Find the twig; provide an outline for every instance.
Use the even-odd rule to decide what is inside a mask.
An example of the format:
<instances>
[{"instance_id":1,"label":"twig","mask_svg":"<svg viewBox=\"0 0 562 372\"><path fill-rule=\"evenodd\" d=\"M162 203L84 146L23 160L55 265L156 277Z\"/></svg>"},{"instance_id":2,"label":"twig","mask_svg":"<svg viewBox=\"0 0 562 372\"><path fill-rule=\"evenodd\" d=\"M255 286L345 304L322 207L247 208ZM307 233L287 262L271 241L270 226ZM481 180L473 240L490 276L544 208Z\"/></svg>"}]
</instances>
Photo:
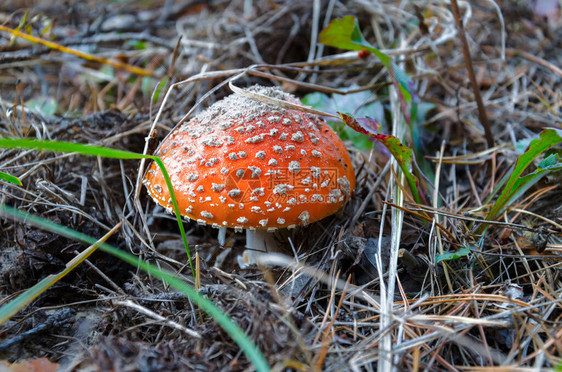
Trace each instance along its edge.
<instances>
[{"instance_id":1,"label":"twig","mask_svg":"<svg viewBox=\"0 0 562 372\"><path fill-rule=\"evenodd\" d=\"M477 103L479 119L484 128L488 148L494 147L494 141L489 122L481 96L480 92L474 73L471 56L463 25L461 20L457 2L457 0L451 0L451 5L462 46L466 67L473 90L476 103Z\"/></svg>"},{"instance_id":2,"label":"twig","mask_svg":"<svg viewBox=\"0 0 562 372\"><path fill-rule=\"evenodd\" d=\"M114 304L126 307L132 308L140 313L150 317L158 321L160 321L169 326L185 333L192 337L200 339L201 335L197 332L190 329L176 322L169 320L162 316L152 311L147 308L137 304L130 300L126 300L124 301L114 301Z\"/></svg>"},{"instance_id":3,"label":"twig","mask_svg":"<svg viewBox=\"0 0 562 372\"><path fill-rule=\"evenodd\" d=\"M114 61L93 55L74 49L69 48L47 40L40 38L0 25L0 30L7 32L15 36L23 38L31 42L43 45L49 48L65 53L71 54L83 59L109 65L115 68L122 69L141 76L148 76L152 77L156 76L155 73L142 68L118 61Z\"/></svg>"},{"instance_id":4,"label":"twig","mask_svg":"<svg viewBox=\"0 0 562 372\"><path fill-rule=\"evenodd\" d=\"M539 65L557 74L562 78L562 69L543 59L539 57L518 49L506 48L505 51L507 57L520 57L526 59ZM496 48L492 46L487 46L485 45L480 47L487 53L495 50Z\"/></svg>"},{"instance_id":5,"label":"twig","mask_svg":"<svg viewBox=\"0 0 562 372\"><path fill-rule=\"evenodd\" d=\"M47 320L35 327L12 338L6 341L0 345L0 352L4 352L11 348L15 345L24 342L29 338L33 336L36 336L47 331L52 328L59 330L67 325L73 321L70 319L73 314L72 310L68 308L63 308L51 314L47 319Z\"/></svg>"}]
</instances>

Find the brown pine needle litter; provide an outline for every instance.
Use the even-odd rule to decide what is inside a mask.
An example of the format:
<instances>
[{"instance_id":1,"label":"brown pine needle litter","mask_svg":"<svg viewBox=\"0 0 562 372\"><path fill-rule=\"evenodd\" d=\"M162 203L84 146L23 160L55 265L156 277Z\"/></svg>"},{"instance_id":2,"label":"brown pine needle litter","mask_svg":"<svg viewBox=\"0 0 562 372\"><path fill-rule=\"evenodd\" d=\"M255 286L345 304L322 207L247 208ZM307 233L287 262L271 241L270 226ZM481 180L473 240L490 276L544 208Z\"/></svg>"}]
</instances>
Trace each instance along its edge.
<instances>
[{"instance_id":1,"label":"brown pine needle litter","mask_svg":"<svg viewBox=\"0 0 562 372\"><path fill-rule=\"evenodd\" d=\"M321 114L345 142L357 178L353 195L340 211L316 223L272 235L280 251L266 254L245 251L246 236L228 229L219 243L218 230L186 219L184 225L197 273L192 274L174 216L152 202L141 182L148 162L27 149L0 148L0 203L98 239L122 221L108 243L162 269L193 286L235 322L260 351L272 370L325 371L526 371L562 369L562 145L551 138L520 175L522 181L537 177L499 209L496 204L525 149L547 129L562 136L562 11L558 2L485 1L312 1L70 2L56 0L33 5L17 0L0 5L0 137L72 142L152 155L171 129L181 124L189 132L190 120L234 91L256 101L265 99L279 111L298 108L297 103L257 96L246 88L255 85L276 86L302 100L304 115ZM0 365L13 365L35 359L49 361L67 371L90 370L252 370L251 362L215 319L164 282L99 250L0 327ZM58 273L87 246L9 217L0 219L0 307L49 276ZM398 138L401 150L411 149L410 171L423 198L418 199L387 147L343 125L337 112L353 117L360 129ZM306 198L313 198L325 180L315 182L309 169L283 173L303 183L296 190ZM340 33L348 32L364 44L347 46L344 35L327 47L323 30L335 21ZM275 156L288 156L305 132L286 137ZM392 72L369 48L375 48L394 62ZM247 169L244 177L230 179L260 187ZM259 125L243 125L237 130L260 134ZM212 156L194 160L214 171ZM262 162L263 154L246 153L246 159ZM193 200L210 203L199 190ZM217 146L210 132L201 139ZM283 137L277 131L263 138ZM238 171L233 160L227 171Z\"/></svg>"}]
</instances>

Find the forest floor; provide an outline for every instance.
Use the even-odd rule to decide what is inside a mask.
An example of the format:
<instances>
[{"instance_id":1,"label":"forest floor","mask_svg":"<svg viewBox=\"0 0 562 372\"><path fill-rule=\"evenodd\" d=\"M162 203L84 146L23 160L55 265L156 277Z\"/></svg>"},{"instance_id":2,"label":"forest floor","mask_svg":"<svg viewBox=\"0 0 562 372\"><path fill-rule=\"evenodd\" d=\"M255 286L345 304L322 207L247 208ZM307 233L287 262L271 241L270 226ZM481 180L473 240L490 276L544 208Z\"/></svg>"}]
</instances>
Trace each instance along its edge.
<instances>
[{"instance_id":1,"label":"forest floor","mask_svg":"<svg viewBox=\"0 0 562 372\"><path fill-rule=\"evenodd\" d=\"M148 154L187 115L199 112L229 94L228 80L243 72L235 86L276 85L323 112L347 112L358 118L370 117L413 150L412 170L425 203L418 202L385 147L329 118L348 148L358 181L352 197L337 214L284 235L284 256L272 256L267 264L239 266L246 235L228 231L225 246L219 246L216 229L185 220L184 226L198 276L194 280L175 217L156 205L137 180L146 162L34 149L0 148L0 172L19 178L21 186L0 178L0 203L98 239L117 226L107 243L172 273L195 288L240 326L273 370L375 370L394 366L399 370L483 370L494 367L516 370L562 368L562 199L559 137L562 132L562 17L559 1L483 1L459 2L470 57L465 54L450 2L353 1L141 1L13 1L0 4L0 136L79 143ZM0 319L0 371L15 371L20 362L36 359L43 370L89 371L252 370L250 358L217 321L172 286L107 253L99 250L16 313ZM57 275L88 245L40 227L3 210L0 220L0 309L50 275ZM319 35L332 19L353 15L367 40L389 56L411 78L412 103L397 97L390 75L375 55L320 45ZM522 175L552 167L486 222L518 158L545 128L551 128L552 145L537 152ZM408 124L404 106L417 105L417 118ZM472 62L476 88L469 79L467 60ZM477 104L476 91L480 92L483 108ZM154 143L145 147L150 132Z\"/></svg>"}]
</instances>

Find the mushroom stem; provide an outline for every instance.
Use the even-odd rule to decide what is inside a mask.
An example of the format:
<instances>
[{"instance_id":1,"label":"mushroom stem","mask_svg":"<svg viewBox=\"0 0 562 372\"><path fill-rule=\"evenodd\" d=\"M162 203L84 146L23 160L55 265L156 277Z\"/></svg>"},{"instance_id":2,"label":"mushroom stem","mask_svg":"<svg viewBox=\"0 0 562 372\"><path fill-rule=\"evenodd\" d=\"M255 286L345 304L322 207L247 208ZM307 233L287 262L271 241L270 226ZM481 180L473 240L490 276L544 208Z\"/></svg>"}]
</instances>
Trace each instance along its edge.
<instances>
[{"instance_id":1,"label":"mushroom stem","mask_svg":"<svg viewBox=\"0 0 562 372\"><path fill-rule=\"evenodd\" d=\"M264 252L282 252L282 245L280 239L283 237L278 237L273 233L266 230L250 230L246 229L246 248L253 250Z\"/></svg>"},{"instance_id":2,"label":"mushroom stem","mask_svg":"<svg viewBox=\"0 0 562 372\"><path fill-rule=\"evenodd\" d=\"M219 227L219 231L217 239L218 239L218 242L221 247L224 247L226 238L227 227Z\"/></svg>"}]
</instances>

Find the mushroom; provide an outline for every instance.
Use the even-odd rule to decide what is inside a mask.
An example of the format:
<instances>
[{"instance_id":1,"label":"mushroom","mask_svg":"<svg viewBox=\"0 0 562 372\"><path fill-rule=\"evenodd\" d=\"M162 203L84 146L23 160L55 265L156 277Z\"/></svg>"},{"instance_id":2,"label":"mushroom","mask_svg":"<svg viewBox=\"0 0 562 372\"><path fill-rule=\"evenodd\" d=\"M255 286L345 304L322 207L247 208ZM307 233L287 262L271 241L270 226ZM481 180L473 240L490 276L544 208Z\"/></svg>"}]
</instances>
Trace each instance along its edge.
<instances>
[{"instance_id":1,"label":"mushroom","mask_svg":"<svg viewBox=\"0 0 562 372\"><path fill-rule=\"evenodd\" d=\"M182 215L199 223L222 229L222 246L225 228L233 228L239 232L247 230L247 247L264 251L271 250L272 240L263 237L263 232L272 232L278 229L307 225L335 213L350 197L355 185L355 175L348 152L338 135L318 116L261 102L238 94L232 94L213 105L189 121L175 128L160 145L155 154L161 158L170 176ZM143 182L154 201L172 212L172 203L163 176L154 162L146 172ZM247 89L259 94L302 105L297 98L277 88L254 86Z\"/></svg>"}]
</instances>

